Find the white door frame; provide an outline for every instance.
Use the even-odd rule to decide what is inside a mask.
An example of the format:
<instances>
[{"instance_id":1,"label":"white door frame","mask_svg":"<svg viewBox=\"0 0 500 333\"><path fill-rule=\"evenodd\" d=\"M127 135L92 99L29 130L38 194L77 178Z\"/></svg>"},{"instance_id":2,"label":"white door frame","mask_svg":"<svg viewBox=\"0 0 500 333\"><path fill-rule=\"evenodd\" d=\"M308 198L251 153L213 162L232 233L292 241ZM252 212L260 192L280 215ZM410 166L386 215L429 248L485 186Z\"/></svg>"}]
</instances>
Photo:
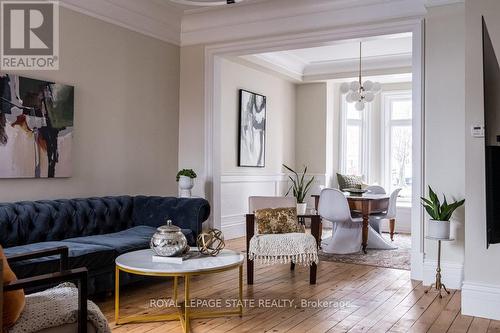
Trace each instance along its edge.
<instances>
[{"instance_id":1,"label":"white door frame","mask_svg":"<svg viewBox=\"0 0 500 333\"><path fill-rule=\"evenodd\" d=\"M412 84L414 117L413 118L413 172L412 225L412 243L411 278L422 281L424 251L423 212L420 206L420 198L423 193L424 171L423 127L424 107L423 99L424 89L424 47L423 20L417 18L371 24L363 24L326 30L275 37L268 37L210 45L205 47L205 90L204 94L205 114L205 164L207 188L213 209L211 223L213 227L220 228L221 220L221 155L220 68L221 56L234 56L291 49L303 48L334 44L335 42L347 39L366 38L389 34L412 32L413 38L413 46L412 69L413 77Z\"/></svg>"}]
</instances>

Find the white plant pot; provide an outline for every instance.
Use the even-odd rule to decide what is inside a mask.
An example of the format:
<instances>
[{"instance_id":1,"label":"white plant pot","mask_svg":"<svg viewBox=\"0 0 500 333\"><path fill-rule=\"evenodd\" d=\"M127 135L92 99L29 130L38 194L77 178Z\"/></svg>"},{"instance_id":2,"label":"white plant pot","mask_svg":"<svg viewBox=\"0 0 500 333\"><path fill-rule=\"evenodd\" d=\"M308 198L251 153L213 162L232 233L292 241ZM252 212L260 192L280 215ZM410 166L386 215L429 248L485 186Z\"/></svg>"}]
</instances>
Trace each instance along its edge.
<instances>
[{"instance_id":1,"label":"white plant pot","mask_svg":"<svg viewBox=\"0 0 500 333\"><path fill-rule=\"evenodd\" d=\"M430 219L428 225L428 231L427 233L428 237L443 239L449 239L450 237L450 221L442 221L434 220Z\"/></svg>"},{"instance_id":2,"label":"white plant pot","mask_svg":"<svg viewBox=\"0 0 500 333\"><path fill-rule=\"evenodd\" d=\"M186 176L180 176L179 179L179 183L178 181L179 187L180 197L191 197L191 190L194 186L194 179L191 178Z\"/></svg>"},{"instance_id":3,"label":"white plant pot","mask_svg":"<svg viewBox=\"0 0 500 333\"><path fill-rule=\"evenodd\" d=\"M296 206L297 211L297 215L305 215L307 206L307 203L297 203L297 208Z\"/></svg>"}]
</instances>

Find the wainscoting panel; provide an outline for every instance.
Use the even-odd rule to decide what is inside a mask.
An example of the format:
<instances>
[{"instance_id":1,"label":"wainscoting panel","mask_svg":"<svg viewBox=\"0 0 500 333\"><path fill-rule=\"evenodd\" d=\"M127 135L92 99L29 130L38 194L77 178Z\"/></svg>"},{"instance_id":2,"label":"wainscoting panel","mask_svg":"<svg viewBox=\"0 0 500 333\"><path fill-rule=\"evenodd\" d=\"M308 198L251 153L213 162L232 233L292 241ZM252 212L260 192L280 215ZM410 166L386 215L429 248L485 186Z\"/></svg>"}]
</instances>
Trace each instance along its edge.
<instances>
[{"instance_id":1,"label":"wainscoting panel","mask_svg":"<svg viewBox=\"0 0 500 333\"><path fill-rule=\"evenodd\" d=\"M221 176L221 228L224 234L225 239L231 239L245 236L245 216L248 212L248 196L280 196L285 194L289 185L287 174L250 174L226 173ZM310 194L319 193L321 185L325 184L326 175L314 174L315 178ZM308 204L310 208L313 208L313 201L309 199Z\"/></svg>"}]
</instances>

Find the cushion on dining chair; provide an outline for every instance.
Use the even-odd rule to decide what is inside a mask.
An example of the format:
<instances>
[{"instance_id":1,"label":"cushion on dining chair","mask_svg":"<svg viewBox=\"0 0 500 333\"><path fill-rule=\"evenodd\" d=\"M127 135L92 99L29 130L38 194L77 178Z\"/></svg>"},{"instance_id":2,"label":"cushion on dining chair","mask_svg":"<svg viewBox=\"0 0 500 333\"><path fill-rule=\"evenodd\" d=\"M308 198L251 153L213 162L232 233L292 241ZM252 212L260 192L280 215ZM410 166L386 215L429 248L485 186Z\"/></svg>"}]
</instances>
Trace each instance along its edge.
<instances>
[{"instance_id":1,"label":"cushion on dining chair","mask_svg":"<svg viewBox=\"0 0 500 333\"><path fill-rule=\"evenodd\" d=\"M257 228L257 234L278 234L300 232L305 232L304 226L298 223L296 208L266 208L264 209L259 209L255 211L255 217Z\"/></svg>"}]
</instances>

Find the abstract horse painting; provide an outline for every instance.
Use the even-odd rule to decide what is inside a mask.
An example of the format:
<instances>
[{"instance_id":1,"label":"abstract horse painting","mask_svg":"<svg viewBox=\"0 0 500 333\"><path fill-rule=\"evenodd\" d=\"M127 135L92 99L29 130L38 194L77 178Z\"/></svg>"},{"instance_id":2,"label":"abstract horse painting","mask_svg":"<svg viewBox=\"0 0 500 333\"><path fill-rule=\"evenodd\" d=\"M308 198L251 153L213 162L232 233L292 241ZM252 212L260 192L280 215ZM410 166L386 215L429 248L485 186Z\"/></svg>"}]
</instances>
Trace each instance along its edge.
<instances>
[{"instance_id":1,"label":"abstract horse painting","mask_svg":"<svg viewBox=\"0 0 500 333\"><path fill-rule=\"evenodd\" d=\"M74 90L73 86L0 73L0 178L41 178L70 177L72 172L71 153L73 135L74 109Z\"/></svg>"}]
</instances>

